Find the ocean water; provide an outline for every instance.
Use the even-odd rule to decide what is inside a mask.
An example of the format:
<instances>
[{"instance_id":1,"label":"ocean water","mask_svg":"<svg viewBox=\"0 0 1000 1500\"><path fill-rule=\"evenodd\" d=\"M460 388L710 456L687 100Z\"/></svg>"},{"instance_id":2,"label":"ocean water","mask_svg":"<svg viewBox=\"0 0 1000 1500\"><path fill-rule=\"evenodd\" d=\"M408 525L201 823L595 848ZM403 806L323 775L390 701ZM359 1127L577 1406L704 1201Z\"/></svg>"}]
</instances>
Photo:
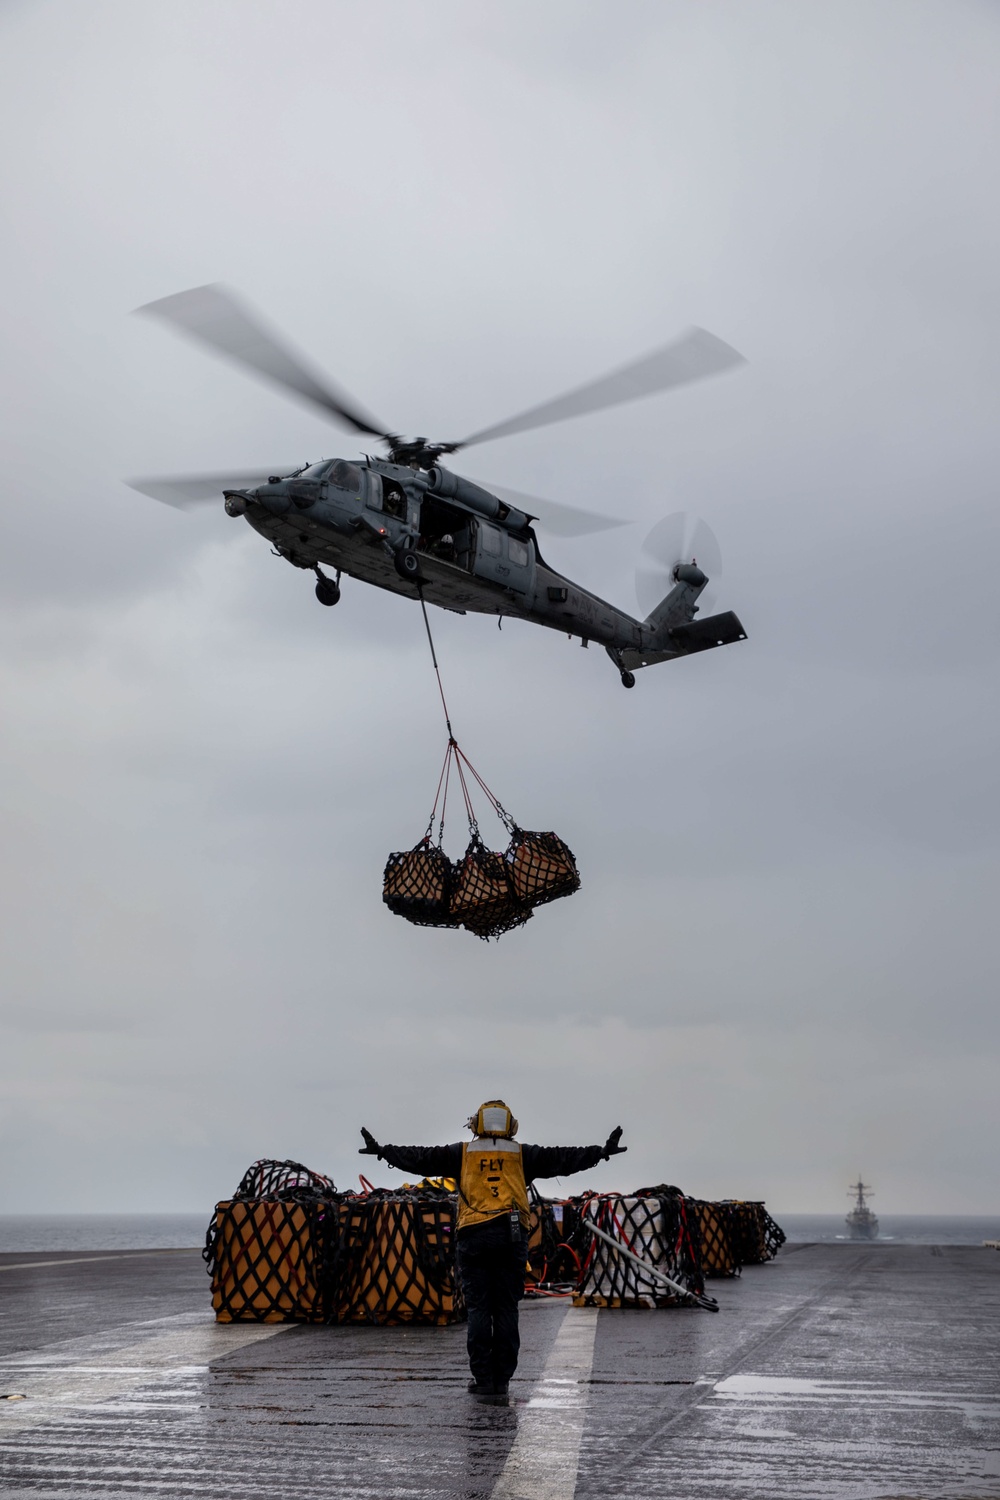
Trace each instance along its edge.
<instances>
[{"instance_id":1,"label":"ocean water","mask_svg":"<svg viewBox=\"0 0 1000 1500\"><path fill-rule=\"evenodd\" d=\"M202 1248L212 1211L209 1207L203 1214L94 1214L0 1215L0 1252L83 1251L137 1249Z\"/></svg>"},{"instance_id":2,"label":"ocean water","mask_svg":"<svg viewBox=\"0 0 1000 1500\"><path fill-rule=\"evenodd\" d=\"M117 1250L122 1249L202 1248L212 1209L200 1214L0 1215L0 1253L20 1252ZM901 1243L950 1245L980 1244L985 1240L1000 1240L1000 1216L898 1216L880 1215L880 1240ZM843 1215L808 1215L788 1213L775 1215L790 1243L848 1241Z\"/></svg>"},{"instance_id":3,"label":"ocean water","mask_svg":"<svg viewBox=\"0 0 1000 1500\"><path fill-rule=\"evenodd\" d=\"M1000 1216L920 1216L879 1214L879 1240L900 1243L951 1245L966 1244L981 1244L985 1240L1000 1240ZM849 1242L849 1234L843 1215L812 1215L790 1213L773 1215L785 1232L789 1242L838 1241Z\"/></svg>"}]
</instances>

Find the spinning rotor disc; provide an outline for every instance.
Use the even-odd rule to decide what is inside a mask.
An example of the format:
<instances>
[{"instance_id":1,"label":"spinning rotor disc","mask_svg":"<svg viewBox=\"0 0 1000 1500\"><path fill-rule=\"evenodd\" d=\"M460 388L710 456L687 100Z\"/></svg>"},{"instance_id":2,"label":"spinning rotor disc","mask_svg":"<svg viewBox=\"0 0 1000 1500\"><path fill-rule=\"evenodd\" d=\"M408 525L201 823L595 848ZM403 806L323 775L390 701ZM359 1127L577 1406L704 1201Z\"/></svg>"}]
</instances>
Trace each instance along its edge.
<instances>
[{"instance_id":1,"label":"spinning rotor disc","mask_svg":"<svg viewBox=\"0 0 1000 1500\"><path fill-rule=\"evenodd\" d=\"M321 375L224 285L208 284L168 296L136 310L165 321L194 340L319 409L327 419L358 434L374 437L386 445L390 461L429 471L443 455L650 396L729 370L745 362L740 354L708 331L695 327L656 350L597 379L457 441L434 444L421 437L405 440L329 379ZM508 491L512 502L546 529L560 535L582 535L629 523L620 517L609 517ZM180 508L218 494L216 475L167 479L142 479L132 482L133 488Z\"/></svg>"},{"instance_id":2,"label":"spinning rotor disc","mask_svg":"<svg viewBox=\"0 0 1000 1500\"><path fill-rule=\"evenodd\" d=\"M644 617L648 617L675 584L674 571L679 564L695 564L712 580L699 597L700 612L710 614L717 595L711 584L717 584L722 574L721 548L713 532L701 518L679 510L666 516L654 526L645 539L642 551L643 559L636 571L635 580L637 598Z\"/></svg>"}]
</instances>

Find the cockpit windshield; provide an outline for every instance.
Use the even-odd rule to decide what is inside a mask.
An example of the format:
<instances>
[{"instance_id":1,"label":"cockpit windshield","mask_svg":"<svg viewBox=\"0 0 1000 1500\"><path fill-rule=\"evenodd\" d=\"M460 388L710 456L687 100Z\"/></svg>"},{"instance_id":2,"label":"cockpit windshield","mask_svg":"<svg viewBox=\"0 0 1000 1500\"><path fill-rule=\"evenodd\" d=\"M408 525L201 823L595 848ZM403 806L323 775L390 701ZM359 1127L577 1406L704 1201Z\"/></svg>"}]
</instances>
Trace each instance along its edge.
<instances>
[{"instance_id":1,"label":"cockpit windshield","mask_svg":"<svg viewBox=\"0 0 1000 1500\"><path fill-rule=\"evenodd\" d=\"M362 483L361 471L357 466L345 460L336 460L333 465L332 471L329 477L331 482L339 488L350 491L356 494L360 492Z\"/></svg>"},{"instance_id":2,"label":"cockpit windshield","mask_svg":"<svg viewBox=\"0 0 1000 1500\"><path fill-rule=\"evenodd\" d=\"M335 486L359 494L362 484L361 471L357 466L341 459L318 462L304 469L298 478L314 481L327 480Z\"/></svg>"}]
</instances>

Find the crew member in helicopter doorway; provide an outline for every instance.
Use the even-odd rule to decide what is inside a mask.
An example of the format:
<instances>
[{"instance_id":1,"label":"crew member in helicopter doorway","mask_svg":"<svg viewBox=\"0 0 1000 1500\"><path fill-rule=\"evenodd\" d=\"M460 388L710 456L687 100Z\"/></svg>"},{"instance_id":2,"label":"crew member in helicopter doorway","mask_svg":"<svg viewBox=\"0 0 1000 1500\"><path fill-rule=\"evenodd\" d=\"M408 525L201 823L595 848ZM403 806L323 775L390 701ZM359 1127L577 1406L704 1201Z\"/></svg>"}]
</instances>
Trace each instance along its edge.
<instances>
[{"instance_id":1,"label":"crew member in helicopter doorway","mask_svg":"<svg viewBox=\"0 0 1000 1500\"><path fill-rule=\"evenodd\" d=\"M536 1179L569 1175L587 1169L628 1149L620 1145L622 1128L614 1129L603 1146L547 1147L516 1142L518 1123L502 1099L484 1103L466 1124L475 1137L471 1142L429 1147L382 1145L362 1126L365 1147L359 1149L409 1173L454 1179L458 1185L457 1262L468 1313L468 1349L472 1378L467 1388L472 1395L487 1400L504 1399L517 1364L519 1348L518 1303L523 1295L529 1222L528 1184Z\"/></svg>"}]
</instances>

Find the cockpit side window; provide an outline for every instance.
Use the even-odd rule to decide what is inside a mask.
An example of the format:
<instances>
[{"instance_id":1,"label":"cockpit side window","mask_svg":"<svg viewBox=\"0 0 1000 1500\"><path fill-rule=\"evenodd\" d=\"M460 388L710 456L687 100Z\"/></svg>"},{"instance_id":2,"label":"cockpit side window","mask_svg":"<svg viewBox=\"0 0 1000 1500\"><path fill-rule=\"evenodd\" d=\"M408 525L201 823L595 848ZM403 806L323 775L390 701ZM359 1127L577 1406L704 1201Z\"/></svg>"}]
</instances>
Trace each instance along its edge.
<instances>
[{"instance_id":1,"label":"cockpit side window","mask_svg":"<svg viewBox=\"0 0 1000 1500\"><path fill-rule=\"evenodd\" d=\"M355 495L360 494L362 482L361 472L357 466L345 460L337 460L333 464L328 477L329 481L339 488L349 491Z\"/></svg>"}]
</instances>

